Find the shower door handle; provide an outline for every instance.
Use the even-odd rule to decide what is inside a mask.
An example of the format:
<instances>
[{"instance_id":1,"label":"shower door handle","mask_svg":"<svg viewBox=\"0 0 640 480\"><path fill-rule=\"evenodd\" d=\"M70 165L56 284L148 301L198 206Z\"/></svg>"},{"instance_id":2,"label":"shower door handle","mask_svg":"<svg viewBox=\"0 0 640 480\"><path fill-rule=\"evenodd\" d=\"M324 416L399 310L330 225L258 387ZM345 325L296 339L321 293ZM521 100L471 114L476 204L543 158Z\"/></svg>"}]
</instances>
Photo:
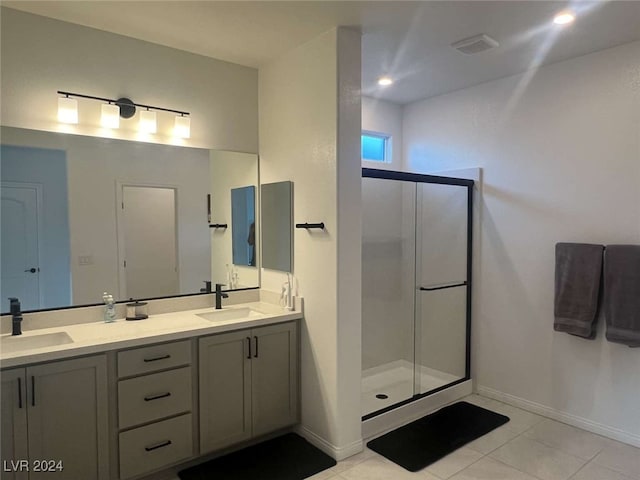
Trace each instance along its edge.
<instances>
[{"instance_id":1,"label":"shower door handle","mask_svg":"<svg viewBox=\"0 0 640 480\"><path fill-rule=\"evenodd\" d=\"M420 286L419 289L421 291L433 291L445 289L458 287L463 286L467 286L467 282L463 282L450 284L445 284L429 286L428 287Z\"/></svg>"}]
</instances>

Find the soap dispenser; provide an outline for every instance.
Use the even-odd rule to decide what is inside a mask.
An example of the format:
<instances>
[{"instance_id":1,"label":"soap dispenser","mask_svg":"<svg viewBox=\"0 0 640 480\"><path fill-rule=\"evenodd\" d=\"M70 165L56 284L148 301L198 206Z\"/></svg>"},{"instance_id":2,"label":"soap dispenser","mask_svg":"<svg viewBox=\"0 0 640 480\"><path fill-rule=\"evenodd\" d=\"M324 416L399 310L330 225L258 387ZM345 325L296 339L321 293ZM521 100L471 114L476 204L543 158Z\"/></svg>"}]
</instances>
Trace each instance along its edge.
<instances>
[{"instance_id":1,"label":"soap dispenser","mask_svg":"<svg viewBox=\"0 0 640 480\"><path fill-rule=\"evenodd\" d=\"M115 307L115 303L112 295L111 295L106 292L104 292L102 297L105 304L104 316L104 320L107 324L115 321L116 317Z\"/></svg>"},{"instance_id":2,"label":"soap dispenser","mask_svg":"<svg viewBox=\"0 0 640 480\"><path fill-rule=\"evenodd\" d=\"M293 284L293 280L291 275L287 273L287 280L283 283L281 292L280 303L285 309L290 311L294 310Z\"/></svg>"},{"instance_id":3,"label":"soap dispenser","mask_svg":"<svg viewBox=\"0 0 640 480\"><path fill-rule=\"evenodd\" d=\"M12 335L14 336L22 334L21 325L23 318L22 319L21 308L20 303L18 298L13 297L9 298L10 302L10 313L12 316Z\"/></svg>"},{"instance_id":4,"label":"soap dispenser","mask_svg":"<svg viewBox=\"0 0 640 480\"><path fill-rule=\"evenodd\" d=\"M226 264L226 285L227 285L229 289L233 289L233 280L232 271L228 264Z\"/></svg>"}]
</instances>

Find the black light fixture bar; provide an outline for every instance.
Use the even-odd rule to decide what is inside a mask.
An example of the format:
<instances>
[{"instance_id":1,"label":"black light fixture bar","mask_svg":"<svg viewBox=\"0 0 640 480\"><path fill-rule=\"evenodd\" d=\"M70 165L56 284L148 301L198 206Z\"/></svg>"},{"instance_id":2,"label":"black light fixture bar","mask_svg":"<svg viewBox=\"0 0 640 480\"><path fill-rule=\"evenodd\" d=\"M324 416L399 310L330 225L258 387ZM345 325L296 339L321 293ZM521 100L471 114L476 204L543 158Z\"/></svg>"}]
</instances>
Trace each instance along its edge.
<instances>
[{"instance_id":1,"label":"black light fixture bar","mask_svg":"<svg viewBox=\"0 0 640 480\"><path fill-rule=\"evenodd\" d=\"M117 100L106 98L76 93L63 91L57 91L58 94L63 95L67 97L73 97L82 98L101 101L110 103L120 105L119 101ZM142 104L134 103L132 102L130 105L151 110L163 111L178 114L183 116L191 114L188 112L165 108Z\"/></svg>"}]
</instances>

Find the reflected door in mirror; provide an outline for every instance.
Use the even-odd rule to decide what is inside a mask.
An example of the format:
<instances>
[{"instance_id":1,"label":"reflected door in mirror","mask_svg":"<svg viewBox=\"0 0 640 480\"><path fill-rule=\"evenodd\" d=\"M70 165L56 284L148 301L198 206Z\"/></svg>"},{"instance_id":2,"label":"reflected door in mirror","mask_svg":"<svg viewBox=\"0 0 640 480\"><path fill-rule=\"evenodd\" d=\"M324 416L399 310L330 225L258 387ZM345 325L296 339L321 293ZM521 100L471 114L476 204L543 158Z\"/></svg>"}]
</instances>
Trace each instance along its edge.
<instances>
[{"instance_id":1,"label":"reflected door in mirror","mask_svg":"<svg viewBox=\"0 0 640 480\"><path fill-rule=\"evenodd\" d=\"M180 292L178 273L176 237L176 191L172 188L133 186L123 186L122 191L123 199L121 224L123 229L121 252L123 256L124 290L120 296L125 298L144 298L176 295Z\"/></svg>"},{"instance_id":2,"label":"reflected door in mirror","mask_svg":"<svg viewBox=\"0 0 640 480\"><path fill-rule=\"evenodd\" d=\"M1 190L1 203L2 207L1 216L2 223L1 230L1 270L2 312L9 311L8 297L16 297L20 299L23 310L31 310L40 308L39 262L38 227L38 201L41 196L41 186L25 184L3 182Z\"/></svg>"}]
</instances>

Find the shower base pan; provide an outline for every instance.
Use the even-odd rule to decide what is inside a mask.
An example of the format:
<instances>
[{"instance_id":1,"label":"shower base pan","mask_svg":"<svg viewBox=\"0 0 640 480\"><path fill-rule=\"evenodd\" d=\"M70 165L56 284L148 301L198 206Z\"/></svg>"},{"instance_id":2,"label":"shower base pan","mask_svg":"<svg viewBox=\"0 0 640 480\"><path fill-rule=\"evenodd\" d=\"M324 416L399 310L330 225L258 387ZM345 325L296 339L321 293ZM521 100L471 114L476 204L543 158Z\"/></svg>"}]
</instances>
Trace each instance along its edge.
<instances>
[{"instance_id":1,"label":"shower base pan","mask_svg":"<svg viewBox=\"0 0 640 480\"><path fill-rule=\"evenodd\" d=\"M362 415L365 416L412 398L414 394L414 369L412 363L404 360L399 360L363 371L362 383ZM432 391L460 380L460 378L450 374L422 366L420 370L419 384L417 394Z\"/></svg>"}]
</instances>

